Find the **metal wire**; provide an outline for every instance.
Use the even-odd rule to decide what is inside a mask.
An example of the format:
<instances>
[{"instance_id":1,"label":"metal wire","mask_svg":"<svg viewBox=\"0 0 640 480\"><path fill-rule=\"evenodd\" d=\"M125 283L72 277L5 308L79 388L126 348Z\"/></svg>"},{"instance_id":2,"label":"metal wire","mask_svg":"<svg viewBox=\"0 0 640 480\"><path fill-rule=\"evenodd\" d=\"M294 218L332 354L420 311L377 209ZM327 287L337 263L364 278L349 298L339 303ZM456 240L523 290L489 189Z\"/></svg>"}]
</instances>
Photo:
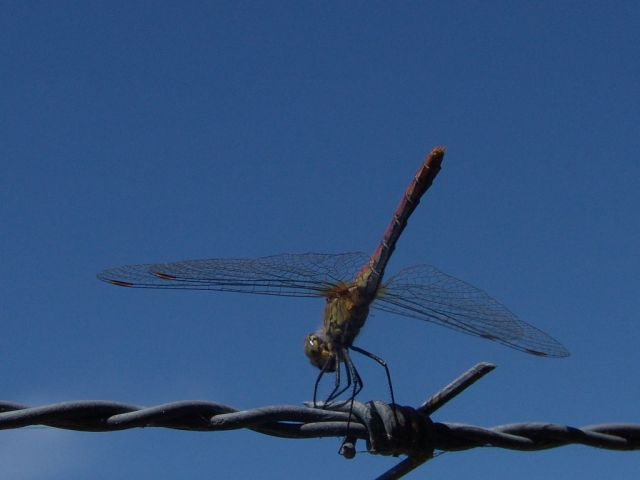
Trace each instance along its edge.
<instances>
[{"instance_id":1,"label":"metal wire","mask_svg":"<svg viewBox=\"0 0 640 480\"><path fill-rule=\"evenodd\" d=\"M621 451L640 450L640 425L615 423L576 427L546 423L516 423L488 428L458 423L432 422L429 415L495 367L489 364L479 364L461 376L418 408L374 402L333 405L321 405L317 408L291 405L268 406L241 411L219 403L200 401L183 401L148 407L144 407L109 401L83 401L65 402L36 407L0 401L0 429L13 429L33 425L40 425L71 430L101 432L147 427L155 427L199 431L224 431L244 428L268 435L292 439L347 436L345 456L354 452L356 439L365 440L369 453L395 456L406 455L406 459L378 478L387 480L399 478L431 458L435 451L457 451L480 447L494 447L525 451L542 450L573 444Z\"/></svg>"}]
</instances>

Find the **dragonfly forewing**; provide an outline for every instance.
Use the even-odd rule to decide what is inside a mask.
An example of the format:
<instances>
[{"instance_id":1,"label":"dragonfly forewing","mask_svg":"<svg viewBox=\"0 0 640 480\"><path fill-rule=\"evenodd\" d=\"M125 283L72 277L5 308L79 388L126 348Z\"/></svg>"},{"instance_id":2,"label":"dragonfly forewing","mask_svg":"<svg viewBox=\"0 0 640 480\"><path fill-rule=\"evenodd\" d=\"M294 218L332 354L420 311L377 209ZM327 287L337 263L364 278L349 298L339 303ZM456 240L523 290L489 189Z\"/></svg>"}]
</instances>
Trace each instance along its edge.
<instances>
[{"instance_id":1,"label":"dragonfly forewing","mask_svg":"<svg viewBox=\"0 0 640 480\"><path fill-rule=\"evenodd\" d=\"M138 288L202 290L225 291L273 295L303 297L323 296L340 284L349 282L368 257L363 252L339 254L323 254L313 253L276 255L251 259L222 259L192 260L169 263L131 265L105 270L98 275L99 279L115 285Z\"/></svg>"}]
</instances>

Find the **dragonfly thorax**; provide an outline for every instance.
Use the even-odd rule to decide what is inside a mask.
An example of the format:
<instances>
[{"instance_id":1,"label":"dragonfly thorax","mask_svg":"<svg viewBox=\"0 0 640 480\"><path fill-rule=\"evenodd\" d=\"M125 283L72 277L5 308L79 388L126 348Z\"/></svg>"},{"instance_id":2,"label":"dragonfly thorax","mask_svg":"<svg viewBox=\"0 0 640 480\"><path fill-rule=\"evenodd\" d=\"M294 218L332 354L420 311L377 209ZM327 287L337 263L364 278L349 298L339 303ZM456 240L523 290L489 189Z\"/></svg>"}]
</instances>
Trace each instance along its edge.
<instances>
[{"instance_id":1,"label":"dragonfly thorax","mask_svg":"<svg viewBox=\"0 0 640 480\"><path fill-rule=\"evenodd\" d=\"M305 353L313 365L320 369L330 372L334 371L343 350L350 347L363 326L369 311L369 302L364 300L361 290L358 286L343 286L331 292L326 298L326 304L324 312L322 329L318 332L308 335L305 341Z\"/></svg>"}]
</instances>

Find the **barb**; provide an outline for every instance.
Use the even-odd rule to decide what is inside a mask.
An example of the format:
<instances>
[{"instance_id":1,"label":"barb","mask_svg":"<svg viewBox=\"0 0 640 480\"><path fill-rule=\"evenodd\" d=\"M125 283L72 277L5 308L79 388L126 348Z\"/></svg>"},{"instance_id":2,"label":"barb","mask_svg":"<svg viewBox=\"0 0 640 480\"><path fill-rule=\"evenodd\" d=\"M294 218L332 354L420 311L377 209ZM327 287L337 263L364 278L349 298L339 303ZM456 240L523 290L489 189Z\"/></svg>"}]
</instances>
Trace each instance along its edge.
<instances>
[{"instance_id":1,"label":"barb","mask_svg":"<svg viewBox=\"0 0 640 480\"><path fill-rule=\"evenodd\" d=\"M420 406L419 410L429 416L474 383L496 368L494 364L482 362L473 367L435 394Z\"/></svg>"},{"instance_id":2,"label":"barb","mask_svg":"<svg viewBox=\"0 0 640 480\"><path fill-rule=\"evenodd\" d=\"M356 439L365 440L369 453L394 456L403 455L409 457L378 478L386 480L397 479L432 458L434 451L458 451L481 447L494 447L526 451L543 450L573 444L620 451L640 450L640 424L603 424L579 427L545 423L516 423L489 428L457 423L433 422L425 412L433 411L491 370L494 365L480 364L461 376L418 408L387 404L380 402L354 403L351 419L348 405L324 405L320 408L290 405L269 406L242 411L216 402L194 401L183 401L148 407L144 407L109 401L86 401L66 402L36 407L0 401L0 430L19 428L32 425L42 425L63 429L96 432L116 431L133 428L152 427L199 431L224 431L244 428L267 435L293 439L348 436L354 450Z\"/></svg>"}]
</instances>

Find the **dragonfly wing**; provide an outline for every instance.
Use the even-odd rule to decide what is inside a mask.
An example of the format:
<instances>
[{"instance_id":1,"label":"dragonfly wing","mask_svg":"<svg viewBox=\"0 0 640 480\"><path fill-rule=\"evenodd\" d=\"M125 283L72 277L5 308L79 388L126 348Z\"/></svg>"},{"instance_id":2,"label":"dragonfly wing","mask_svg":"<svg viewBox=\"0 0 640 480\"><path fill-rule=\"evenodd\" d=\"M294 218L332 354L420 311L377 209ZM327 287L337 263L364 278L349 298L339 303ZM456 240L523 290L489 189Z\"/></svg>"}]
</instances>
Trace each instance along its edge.
<instances>
[{"instance_id":1,"label":"dragonfly wing","mask_svg":"<svg viewBox=\"0 0 640 480\"><path fill-rule=\"evenodd\" d=\"M250 259L221 259L193 260L170 263L132 265L107 269L97 275L100 280L116 285L137 288L208 290L304 297L321 296L336 285L351 280L368 258L364 253L358 253L330 254L307 253L303 254L286 254Z\"/></svg>"},{"instance_id":2,"label":"dragonfly wing","mask_svg":"<svg viewBox=\"0 0 640 480\"><path fill-rule=\"evenodd\" d=\"M501 304L483 291L469 284L444 273L429 264L404 269L388 281L381 289L372 306L380 310L436 323L469 334L489 339L531 354L544 356L561 357L568 356L569 352L557 341L542 331L523 321Z\"/></svg>"}]
</instances>

